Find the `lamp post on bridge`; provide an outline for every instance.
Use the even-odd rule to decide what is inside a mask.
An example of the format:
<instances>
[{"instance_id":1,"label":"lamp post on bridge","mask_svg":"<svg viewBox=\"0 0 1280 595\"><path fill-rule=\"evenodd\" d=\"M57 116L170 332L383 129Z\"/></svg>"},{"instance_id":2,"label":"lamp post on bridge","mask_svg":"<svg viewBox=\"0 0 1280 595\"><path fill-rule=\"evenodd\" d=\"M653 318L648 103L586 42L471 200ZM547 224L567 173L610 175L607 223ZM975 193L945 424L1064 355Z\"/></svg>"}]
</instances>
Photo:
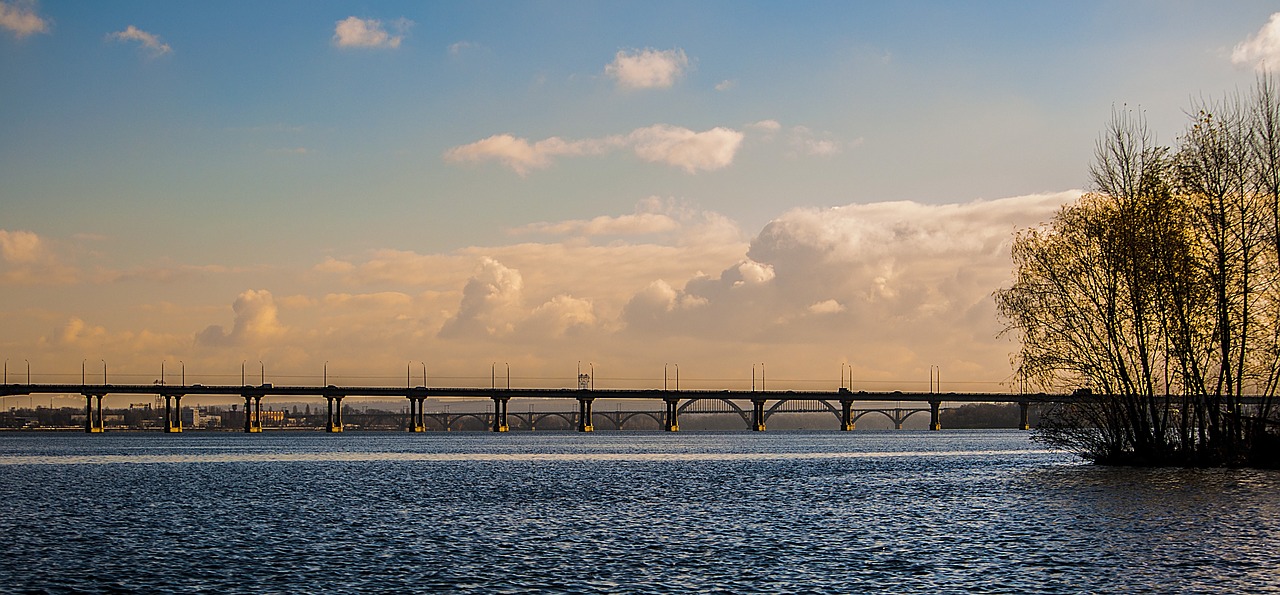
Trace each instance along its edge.
<instances>
[{"instance_id":1,"label":"lamp post on bridge","mask_svg":"<svg viewBox=\"0 0 1280 595\"><path fill-rule=\"evenodd\" d=\"M82 359L82 388L86 383L86 371L85 373L87 358ZM29 385L29 380L28 383Z\"/></svg>"},{"instance_id":2,"label":"lamp post on bridge","mask_svg":"<svg viewBox=\"0 0 1280 595\"><path fill-rule=\"evenodd\" d=\"M31 383L30 372L30 365L29 360L24 359L24 362L26 362L27 370L27 381L28 387Z\"/></svg>"},{"instance_id":3,"label":"lamp post on bridge","mask_svg":"<svg viewBox=\"0 0 1280 595\"><path fill-rule=\"evenodd\" d=\"M260 386L265 386L265 366L260 359Z\"/></svg>"},{"instance_id":4,"label":"lamp post on bridge","mask_svg":"<svg viewBox=\"0 0 1280 595\"><path fill-rule=\"evenodd\" d=\"M103 384L104 386L108 384L107 379L107 364L104 358L101 361L103 365Z\"/></svg>"},{"instance_id":5,"label":"lamp post on bridge","mask_svg":"<svg viewBox=\"0 0 1280 595\"><path fill-rule=\"evenodd\" d=\"M427 388L428 384L427 375L427 366L424 360L419 362L422 366L423 372L423 389Z\"/></svg>"},{"instance_id":6,"label":"lamp post on bridge","mask_svg":"<svg viewBox=\"0 0 1280 595\"><path fill-rule=\"evenodd\" d=\"M181 382L182 386L186 386L185 379L185 363L180 359L181 373Z\"/></svg>"}]
</instances>

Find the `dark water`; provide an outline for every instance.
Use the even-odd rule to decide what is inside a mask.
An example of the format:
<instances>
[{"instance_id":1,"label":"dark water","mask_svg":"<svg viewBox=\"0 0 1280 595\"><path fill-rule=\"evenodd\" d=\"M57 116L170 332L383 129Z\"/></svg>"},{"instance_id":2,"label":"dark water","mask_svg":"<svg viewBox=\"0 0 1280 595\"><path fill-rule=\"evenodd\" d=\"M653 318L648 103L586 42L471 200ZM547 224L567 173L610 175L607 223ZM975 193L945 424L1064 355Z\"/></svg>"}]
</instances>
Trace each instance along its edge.
<instances>
[{"instance_id":1,"label":"dark water","mask_svg":"<svg viewBox=\"0 0 1280 595\"><path fill-rule=\"evenodd\" d=\"M1280 472L1106 469L1088 466L1029 442L1025 432L858 432L679 433L345 434L0 434L0 588L6 591L347 592L471 591L476 592L989 592L1277 592L1280 580Z\"/></svg>"}]
</instances>

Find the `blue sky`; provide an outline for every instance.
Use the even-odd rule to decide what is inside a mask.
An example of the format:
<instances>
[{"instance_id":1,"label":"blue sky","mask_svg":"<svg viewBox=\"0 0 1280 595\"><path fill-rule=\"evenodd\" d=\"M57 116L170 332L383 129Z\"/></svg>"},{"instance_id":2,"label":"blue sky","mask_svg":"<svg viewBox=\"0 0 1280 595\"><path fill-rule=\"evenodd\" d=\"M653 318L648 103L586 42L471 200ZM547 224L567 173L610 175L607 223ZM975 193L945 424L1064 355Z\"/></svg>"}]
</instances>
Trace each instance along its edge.
<instances>
[{"instance_id":1,"label":"blue sky","mask_svg":"<svg viewBox=\"0 0 1280 595\"><path fill-rule=\"evenodd\" d=\"M1177 139L1191 98L1247 89L1279 33L1267 27L1278 5L1264 2L996 2L664 3L32 2L5 0L0 8L0 288L1 352L56 373L75 371L74 359L107 359L142 374L163 360L181 360L211 370L264 358L299 375L334 359L353 369L396 368L398 359L431 359L462 377L496 360L519 361L533 383L557 377L571 360L598 360L627 378L654 377L663 360L699 361L707 378L735 377L764 357L799 381L833 375L848 362L869 382L916 382L933 364L975 384L1007 377L1008 341L997 340L989 294L1008 277L1007 242L1014 229L1036 224L1084 187L1094 139L1113 108L1142 108L1163 143ZM990 239L969 247L950 232Z\"/></svg>"}]
</instances>

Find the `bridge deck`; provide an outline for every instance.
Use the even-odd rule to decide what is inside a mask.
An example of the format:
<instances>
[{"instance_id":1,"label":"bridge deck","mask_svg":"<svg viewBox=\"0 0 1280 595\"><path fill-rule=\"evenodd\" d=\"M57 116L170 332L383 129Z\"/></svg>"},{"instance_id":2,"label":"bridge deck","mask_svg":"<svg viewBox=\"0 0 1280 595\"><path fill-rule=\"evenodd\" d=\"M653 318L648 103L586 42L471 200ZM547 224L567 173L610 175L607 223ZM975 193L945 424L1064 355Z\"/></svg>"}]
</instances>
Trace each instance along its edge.
<instances>
[{"instance_id":1,"label":"bridge deck","mask_svg":"<svg viewBox=\"0 0 1280 595\"><path fill-rule=\"evenodd\" d=\"M572 389L431 387L313 386L234 385L80 384L0 384L0 396L43 394L74 394L91 395L126 394L172 396L208 395L217 396L358 397L544 399L692 400L697 399L762 400L826 400L929 402L977 402L1058 403L1079 401L1080 397L1068 394L960 393L857 391L841 390L827 391L802 390L798 391L615 389Z\"/></svg>"}]
</instances>

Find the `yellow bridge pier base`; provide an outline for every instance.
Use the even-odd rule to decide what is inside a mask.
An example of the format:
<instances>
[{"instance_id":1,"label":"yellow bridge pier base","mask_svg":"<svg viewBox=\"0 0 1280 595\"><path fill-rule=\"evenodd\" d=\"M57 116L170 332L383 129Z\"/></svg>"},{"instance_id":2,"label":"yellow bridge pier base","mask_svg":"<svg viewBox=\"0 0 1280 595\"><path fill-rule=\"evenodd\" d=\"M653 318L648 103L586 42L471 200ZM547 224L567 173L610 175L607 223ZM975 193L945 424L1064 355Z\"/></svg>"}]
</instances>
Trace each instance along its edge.
<instances>
[{"instance_id":1,"label":"yellow bridge pier base","mask_svg":"<svg viewBox=\"0 0 1280 595\"><path fill-rule=\"evenodd\" d=\"M326 433L342 433L344 427L342 413L342 403L343 396L333 395L326 395L327 404Z\"/></svg>"},{"instance_id":2,"label":"yellow bridge pier base","mask_svg":"<svg viewBox=\"0 0 1280 595\"><path fill-rule=\"evenodd\" d=\"M86 398L86 418L85 433L101 433L105 431L102 407L102 402L105 394L87 393L82 393ZM94 400L96 397L96 409Z\"/></svg>"},{"instance_id":3,"label":"yellow bridge pier base","mask_svg":"<svg viewBox=\"0 0 1280 595\"><path fill-rule=\"evenodd\" d=\"M408 397L410 404L410 414L407 426L407 431L418 433L425 432L425 414L424 410L426 397L422 397L411 395Z\"/></svg>"},{"instance_id":4,"label":"yellow bridge pier base","mask_svg":"<svg viewBox=\"0 0 1280 595\"><path fill-rule=\"evenodd\" d=\"M1020 420L1019 429L1024 430L1030 430L1029 419L1029 402L1019 402L1020 416Z\"/></svg>"},{"instance_id":5,"label":"yellow bridge pier base","mask_svg":"<svg viewBox=\"0 0 1280 595\"><path fill-rule=\"evenodd\" d=\"M843 399L840 401L841 405L841 431L851 431L856 428L852 419L852 400L847 399Z\"/></svg>"},{"instance_id":6,"label":"yellow bridge pier base","mask_svg":"<svg viewBox=\"0 0 1280 595\"><path fill-rule=\"evenodd\" d=\"M592 421L592 405L594 398L588 397L578 397L579 405L579 413L577 422L577 431L582 432L593 432L594 428Z\"/></svg>"},{"instance_id":7,"label":"yellow bridge pier base","mask_svg":"<svg viewBox=\"0 0 1280 595\"><path fill-rule=\"evenodd\" d=\"M665 398L664 429L669 432L675 432L679 431L678 417L678 408L679 398Z\"/></svg>"},{"instance_id":8,"label":"yellow bridge pier base","mask_svg":"<svg viewBox=\"0 0 1280 595\"><path fill-rule=\"evenodd\" d=\"M165 415L166 419L165 428L166 433L183 433L181 410L181 399L183 395L177 394L164 394L165 402Z\"/></svg>"},{"instance_id":9,"label":"yellow bridge pier base","mask_svg":"<svg viewBox=\"0 0 1280 595\"><path fill-rule=\"evenodd\" d=\"M940 421L940 409L941 401L929 401L930 409L930 424L929 429L932 431L940 431L942 428Z\"/></svg>"},{"instance_id":10,"label":"yellow bridge pier base","mask_svg":"<svg viewBox=\"0 0 1280 595\"><path fill-rule=\"evenodd\" d=\"M494 405L494 409L492 427L492 431L497 433L508 432L509 428L507 421L508 401L509 397L500 397L494 396L492 398Z\"/></svg>"},{"instance_id":11,"label":"yellow bridge pier base","mask_svg":"<svg viewBox=\"0 0 1280 595\"><path fill-rule=\"evenodd\" d=\"M765 399L752 399L753 406L752 419L752 427L753 431L765 431L765 413L764 409L765 403Z\"/></svg>"}]
</instances>

